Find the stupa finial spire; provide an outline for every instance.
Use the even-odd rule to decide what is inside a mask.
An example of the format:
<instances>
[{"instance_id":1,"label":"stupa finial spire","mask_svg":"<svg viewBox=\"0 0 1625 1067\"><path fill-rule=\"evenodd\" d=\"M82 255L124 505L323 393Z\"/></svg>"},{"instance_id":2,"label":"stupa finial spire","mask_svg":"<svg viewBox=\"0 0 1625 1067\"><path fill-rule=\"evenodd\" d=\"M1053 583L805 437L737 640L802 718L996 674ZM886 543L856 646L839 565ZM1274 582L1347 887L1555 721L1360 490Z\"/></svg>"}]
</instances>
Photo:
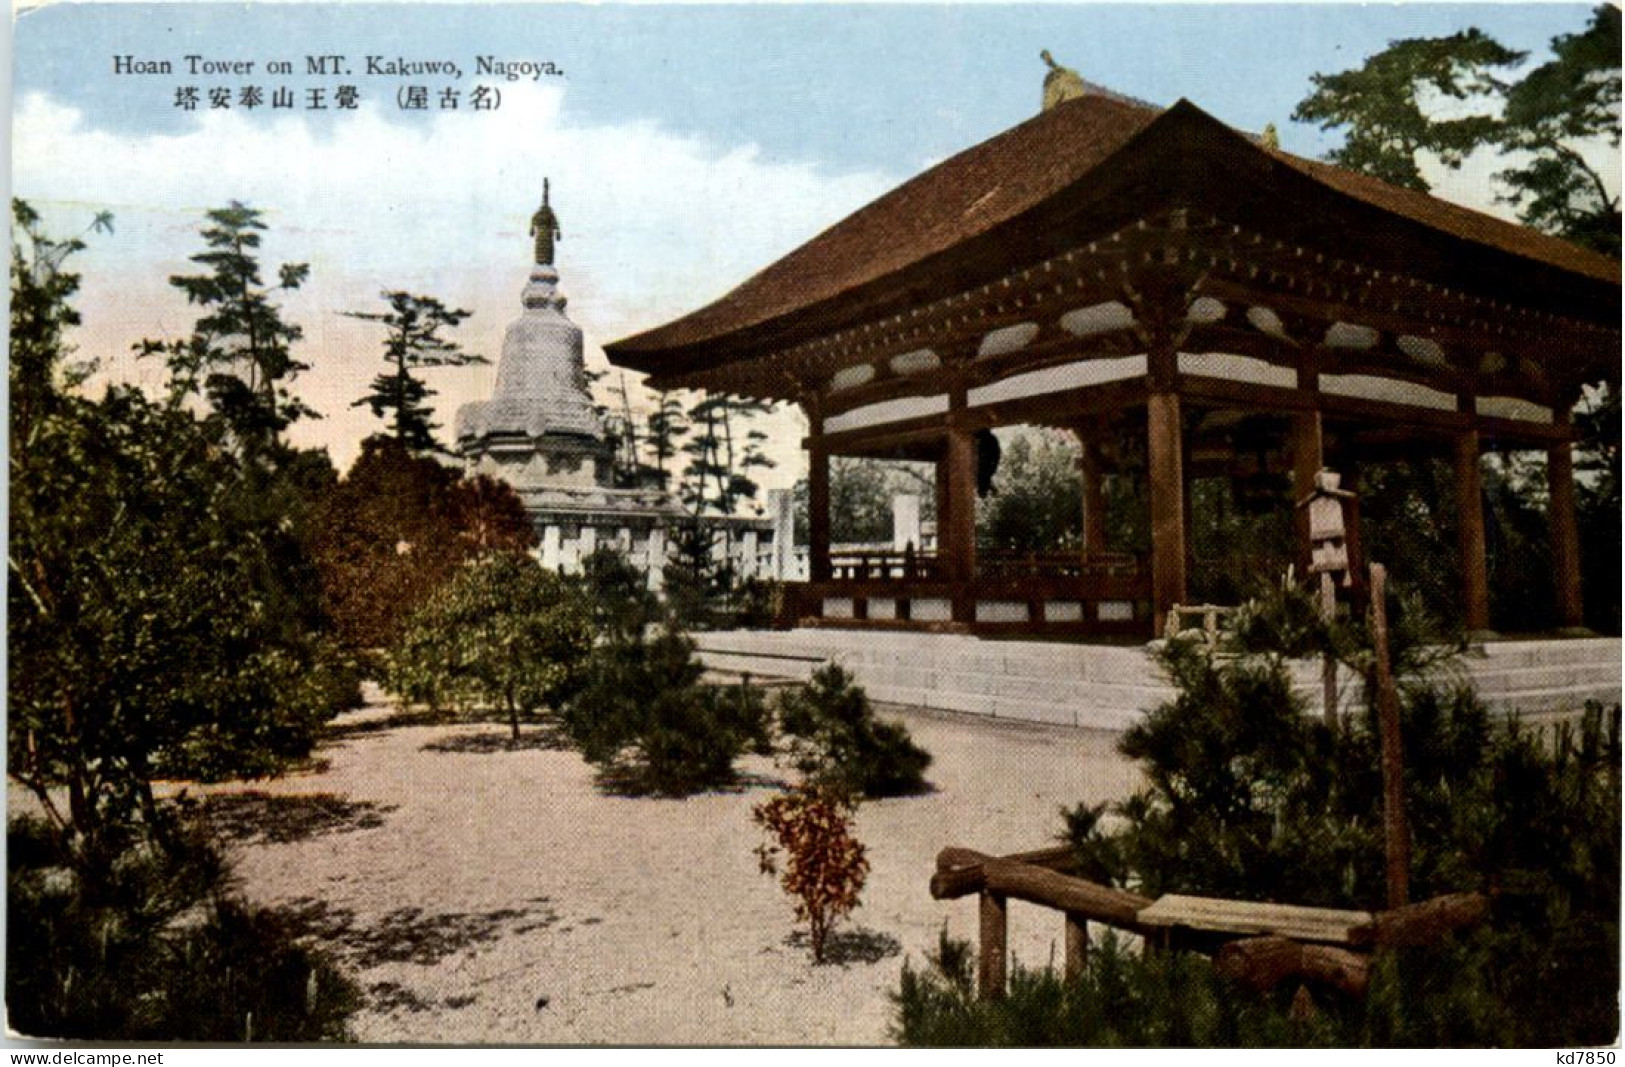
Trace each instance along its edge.
<instances>
[{"instance_id":1,"label":"stupa finial spire","mask_svg":"<svg viewBox=\"0 0 1625 1067\"><path fill-rule=\"evenodd\" d=\"M534 260L537 265L552 265L554 261L556 241L563 240L557 217L550 205L550 180L544 177L544 193L542 205L532 217L529 234L534 238Z\"/></svg>"}]
</instances>

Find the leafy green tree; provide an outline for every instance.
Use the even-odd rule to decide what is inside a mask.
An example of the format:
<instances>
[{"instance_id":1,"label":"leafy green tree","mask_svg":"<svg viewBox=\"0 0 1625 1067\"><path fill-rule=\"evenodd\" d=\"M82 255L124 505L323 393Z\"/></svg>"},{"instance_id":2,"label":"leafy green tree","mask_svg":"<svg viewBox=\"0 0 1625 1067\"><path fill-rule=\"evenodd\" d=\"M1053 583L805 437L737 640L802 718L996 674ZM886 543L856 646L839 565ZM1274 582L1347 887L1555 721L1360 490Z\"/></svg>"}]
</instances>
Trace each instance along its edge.
<instances>
[{"instance_id":1,"label":"leafy green tree","mask_svg":"<svg viewBox=\"0 0 1625 1067\"><path fill-rule=\"evenodd\" d=\"M273 455L286 428L298 419L320 415L290 391L291 382L309 366L293 356L293 345L302 338L302 328L283 319L275 294L298 289L309 276L309 264L284 264L278 269L276 286L264 284L258 254L265 225L260 211L234 200L227 207L209 211L201 233L207 250L190 257L205 273L172 276L169 282L203 310L191 337L173 342L143 341L136 347L143 356L164 356L170 372L171 402L182 405L201 392L232 433L235 445L246 458L264 461Z\"/></svg>"},{"instance_id":2,"label":"leafy green tree","mask_svg":"<svg viewBox=\"0 0 1625 1067\"><path fill-rule=\"evenodd\" d=\"M608 546L599 546L582 560L580 581L593 614L594 628L600 639L613 643L630 643L640 640L647 628L660 619L659 600L648 587L648 577L630 562L625 555Z\"/></svg>"},{"instance_id":3,"label":"leafy green tree","mask_svg":"<svg viewBox=\"0 0 1625 1067\"><path fill-rule=\"evenodd\" d=\"M367 394L351 406L368 406L375 417L387 419L393 436L412 451L445 451L435 438L432 410L426 401L436 393L415 372L427 368L487 363L484 357L463 351L457 343L443 336L441 331L457 327L471 315L470 311L448 308L437 298L396 290L381 294L390 309L386 312L345 312L350 317L380 323L386 328L385 359L391 369L375 378Z\"/></svg>"},{"instance_id":4,"label":"leafy green tree","mask_svg":"<svg viewBox=\"0 0 1625 1067\"><path fill-rule=\"evenodd\" d=\"M1575 413L1577 444L1576 468L1582 475L1576 482L1583 575L1586 581L1584 605L1587 625L1601 632L1615 634L1620 633L1621 543L1621 412L1619 391L1610 385L1591 391Z\"/></svg>"},{"instance_id":5,"label":"leafy green tree","mask_svg":"<svg viewBox=\"0 0 1625 1067\"><path fill-rule=\"evenodd\" d=\"M36 420L49 408L62 383L65 356L69 353L66 332L81 321L78 313L69 302L80 286L80 275L65 268L67 259L85 247L82 237L61 241L44 234L39 214L26 201L12 199L12 233L9 370L9 407L12 453L26 446ZM112 215L100 212L86 231L112 231Z\"/></svg>"},{"instance_id":6,"label":"leafy green tree","mask_svg":"<svg viewBox=\"0 0 1625 1067\"><path fill-rule=\"evenodd\" d=\"M592 645L591 613L585 601L567 581L523 554L497 553L464 566L412 616L390 657L389 684L405 700L461 709L494 708L506 713L515 742L520 738L520 722L546 708L558 709L578 684Z\"/></svg>"},{"instance_id":7,"label":"leafy green tree","mask_svg":"<svg viewBox=\"0 0 1625 1067\"><path fill-rule=\"evenodd\" d=\"M893 530L893 500L897 495L908 494L920 497L920 517L928 522L936 519L934 470L930 465L910 462L889 462L866 457L835 456L830 459L830 505L831 539L836 544L890 542ZM808 513L809 503L807 478L797 480L792 490L795 532L797 542L805 543L809 535Z\"/></svg>"},{"instance_id":8,"label":"leafy green tree","mask_svg":"<svg viewBox=\"0 0 1625 1067\"><path fill-rule=\"evenodd\" d=\"M1310 76L1314 91L1296 106L1294 120L1318 123L1322 129L1347 128L1345 145L1328 154L1334 162L1403 187L1428 191L1416 159L1423 151L1437 156L1445 165L1457 168L1474 149L1493 140L1499 131L1496 119L1487 113L1444 119L1428 115L1423 106L1426 93L1462 101L1501 94L1507 84L1493 72L1511 67L1524 57L1475 28L1442 38L1414 38L1395 41L1356 70Z\"/></svg>"},{"instance_id":9,"label":"leafy green tree","mask_svg":"<svg viewBox=\"0 0 1625 1067\"><path fill-rule=\"evenodd\" d=\"M8 1026L35 1038L158 1043L314 1042L351 1040L347 1019L362 1006L362 993L322 949L301 943L296 925L285 915L247 905L231 890L229 868L197 824L184 825L166 849L130 848L98 883L63 874L75 864L45 824L24 816L8 825L7 906L7 958L28 963L6 969Z\"/></svg>"},{"instance_id":10,"label":"leafy green tree","mask_svg":"<svg viewBox=\"0 0 1625 1067\"><path fill-rule=\"evenodd\" d=\"M23 315L13 314L14 346L29 353L35 398L26 443L12 453L7 637L12 665L8 687L8 774L38 797L70 852L94 864L115 853L129 834L159 827L151 781L158 775L264 773L309 749L317 725L333 708L324 676L328 666L315 636L277 601L280 548L286 543L281 518L257 515L241 507L243 467L222 448L220 429L127 389L111 389L97 402L55 388L65 348L61 330L74 319L65 303L75 283L60 273L72 245L35 242L31 247L53 249L54 262L35 261L13 284L22 290ZM24 238L37 219L22 209Z\"/></svg>"},{"instance_id":11,"label":"leafy green tree","mask_svg":"<svg viewBox=\"0 0 1625 1067\"><path fill-rule=\"evenodd\" d=\"M29 451L13 457L9 634L13 668L9 693L9 772L51 808L59 829L94 850L117 827L156 822L151 782L162 774L264 773L309 749L317 724L328 714L316 646L263 600L261 572L272 569L278 530L238 520L232 497L240 474L214 437L187 415L154 406L135 392L120 390L97 402L69 400L36 427ZM69 812L55 813L53 787L65 786Z\"/></svg>"},{"instance_id":12,"label":"leafy green tree","mask_svg":"<svg viewBox=\"0 0 1625 1067\"><path fill-rule=\"evenodd\" d=\"M1553 59L1535 68L1507 91L1499 142L1508 152L1529 153L1528 161L1499 172L1498 178L1508 187L1507 201L1517 205L1527 223L1619 258L1620 251L1620 209L1618 192L1611 189L1603 174L1584 157L1578 145L1604 140L1616 149L1620 146L1621 60L1621 14L1618 7L1605 3L1594 8L1585 31L1552 39Z\"/></svg>"},{"instance_id":13,"label":"leafy green tree","mask_svg":"<svg viewBox=\"0 0 1625 1067\"><path fill-rule=\"evenodd\" d=\"M1077 464L1078 450L1073 443L1053 433L1016 435L1004 451L993 481L992 491L977 509L977 537L979 548L1012 552L1046 552L1068 550L1080 544L1082 524L1082 488Z\"/></svg>"},{"instance_id":14,"label":"leafy green tree","mask_svg":"<svg viewBox=\"0 0 1625 1067\"><path fill-rule=\"evenodd\" d=\"M1412 833L1411 886L1414 899L1467 890L1495 893L1491 923L1433 959L1389 959L1368 1003L1343 1016L1355 1041L1383 1043L1426 1032L1436 1041L1551 1043L1580 1042L1617 1029L1618 831L1618 710L1587 709L1579 729L1565 728L1544 739L1516 724L1494 723L1471 691L1442 688L1437 639L1414 603L1396 599L1393 653L1400 682L1406 814ZM1170 641L1159 658L1179 692L1125 734L1119 747L1142 765L1146 787L1112 809L1122 822L1111 832L1101 826L1102 807L1071 812L1067 831L1093 876L1155 895L1177 893L1346 907L1380 907L1385 891L1380 743L1370 710L1346 717L1339 730L1306 713L1291 683L1287 659L1325 648L1364 675L1372 668L1370 638L1360 623L1323 624L1309 595L1290 590L1247 604L1216 649L1199 642ZM1533 975L1567 975L1557 997ZM1425 1015L1469 1016L1429 1032Z\"/></svg>"}]
</instances>

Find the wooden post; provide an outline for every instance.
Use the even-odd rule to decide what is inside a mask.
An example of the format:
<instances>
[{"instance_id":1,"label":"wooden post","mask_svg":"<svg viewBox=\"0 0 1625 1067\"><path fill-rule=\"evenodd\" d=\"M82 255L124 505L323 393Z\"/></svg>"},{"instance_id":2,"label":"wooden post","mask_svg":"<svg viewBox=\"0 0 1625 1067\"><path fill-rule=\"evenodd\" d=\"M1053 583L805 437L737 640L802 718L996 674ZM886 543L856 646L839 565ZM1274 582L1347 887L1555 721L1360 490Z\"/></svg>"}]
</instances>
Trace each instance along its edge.
<instances>
[{"instance_id":1,"label":"wooden post","mask_svg":"<svg viewBox=\"0 0 1625 1067\"><path fill-rule=\"evenodd\" d=\"M1324 465L1321 414L1317 411L1296 413L1292 418L1290 448L1293 467L1293 502L1301 502L1315 491L1315 477ZM1307 580L1311 561L1311 552L1308 508L1295 507L1295 518L1298 550L1296 556L1299 574Z\"/></svg>"},{"instance_id":2,"label":"wooden post","mask_svg":"<svg viewBox=\"0 0 1625 1067\"><path fill-rule=\"evenodd\" d=\"M1083 538L1082 549L1085 560L1106 551L1107 538L1106 531L1105 497L1103 489L1103 475L1099 444L1086 439L1082 444L1079 465L1082 487L1083 525Z\"/></svg>"},{"instance_id":3,"label":"wooden post","mask_svg":"<svg viewBox=\"0 0 1625 1067\"><path fill-rule=\"evenodd\" d=\"M1001 999L1006 993L1007 943L1007 900L1003 895L984 891L979 896L980 940L980 952L978 974L979 995L983 999Z\"/></svg>"},{"instance_id":4,"label":"wooden post","mask_svg":"<svg viewBox=\"0 0 1625 1067\"><path fill-rule=\"evenodd\" d=\"M1370 585L1372 629L1375 652L1377 716L1380 734L1385 848L1387 872L1387 905L1390 910L1408 905L1408 875L1410 843L1404 808L1403 777L1403 754L1400 732L1398 699L1390 664L1386 610L1386 573L1383 565L1374 563L1370 565Z\"/></svg>"},{"instance_id":5,"label":"wooden post","mask_svg":"<svg viewBox=\"0 0 1625 1067\"><path fill-rule=\"evenodd\" d=\"M1547 468L1549 488L1549 520L1558 622L1564 629L1578 629L1584 627L1584 621L1572 446L1570 441L1550 445L1547 452ZM1567 423L1567 412L1560 412L1560 422Z\"/></svg>"},{"instance_id":6,"label":"wooden post","mask_svg":"<svg viewBox=\"0 0 1625 1067\"><path fill-rule=\"evenodd\" d=\"M1323 718L1334 732L1339 728L1338 707L1337 659L1327 652L1323 655L1322 672L1323 702ZM1336 621L1336 608L1335 581L1331 572L1322 572L1319 576L1319 604L1322 617L1330 625Z\"/></svg>"},{"instance_id":7,"label":"wooden post","mask_svg":"<svg viewBox=\"0 0 1625 1067\"><path fill-rule=\"evenodd\" d=\"M947 437L947 451L949 515L945 544L947 563L955 580L968 580L974 572L976 467L975 440L972 432L960 426L950 425Z\"/></svg>"},{"instance_id":8,"label":"wooden post","mask_svg":"<svg viewBox=\"0 0 1625 1067\"><path fill-rule=\"evenodd\" d=\"M1465 627L1469 632L1489 630L1489 609L1485 534L1480 467L1480 444L1478 430L1471 429L1458 434L1454 442L1454 474L1458 519L1458 537L1462 571Z\"/></svg>"},{"instance_id":9,"label":"wooden post","mask_svg":"<svg viewBox=\"0 0 1625 1067\"><path fill-rule=\"evenodd\" d=\"M809 438L808 504L809 508L809 575L812 581L828 581L831 576L830 549L831 535L829 454L823 438L821 426L816 426Z\"/></svg>"},{"instance_id":10,"label":"wooden post","mask_svg":"<svg viewBox=\"0 0 1625 1067\"><path fill-rule=\"evenodd\" d=\"M1147 402L1148 426L1148 462L1150 478L1151 559L1154 633L1163 632L1169 609L1186 599L1186 517L1184 513L1181 407L1178 394L1168 392L1151 394Z\"/></svg>"},{"instance_id":11,"label":"wooden post","mask_svg":"<svg viewBox=\"0 0 1625 1067\"><path fill-rule=\"evenodd\" d=\"M1089 939L1085 917L1075 912L1066 912L1065 917L1064 978L1069 982L1078 980L1086 969L1089 946Z\"/></svg>"}]
</instances>

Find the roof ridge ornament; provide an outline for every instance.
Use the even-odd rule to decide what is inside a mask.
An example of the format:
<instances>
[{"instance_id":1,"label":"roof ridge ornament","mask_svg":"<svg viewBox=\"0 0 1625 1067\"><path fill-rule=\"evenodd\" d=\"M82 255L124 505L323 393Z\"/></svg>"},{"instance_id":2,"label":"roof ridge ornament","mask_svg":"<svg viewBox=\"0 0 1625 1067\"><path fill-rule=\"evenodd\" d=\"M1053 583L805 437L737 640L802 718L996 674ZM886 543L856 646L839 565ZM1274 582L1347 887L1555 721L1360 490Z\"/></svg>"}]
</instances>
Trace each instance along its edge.
<instances>
[{"instance_id":1,"label":"roof ridge ornament","mask_svg":"<svg viewBox=\"0 0 1625 1067\"><path fill-rule=\"evenodd\" d=\"M1058 64L1047 49L1040 52L1041 57L1050 69L1046 74L1043 83L1042 110L1046 112L1062 102L1087 95L1088 91L1087 84L1076 71Z\"/></svg>"}]
</instances>

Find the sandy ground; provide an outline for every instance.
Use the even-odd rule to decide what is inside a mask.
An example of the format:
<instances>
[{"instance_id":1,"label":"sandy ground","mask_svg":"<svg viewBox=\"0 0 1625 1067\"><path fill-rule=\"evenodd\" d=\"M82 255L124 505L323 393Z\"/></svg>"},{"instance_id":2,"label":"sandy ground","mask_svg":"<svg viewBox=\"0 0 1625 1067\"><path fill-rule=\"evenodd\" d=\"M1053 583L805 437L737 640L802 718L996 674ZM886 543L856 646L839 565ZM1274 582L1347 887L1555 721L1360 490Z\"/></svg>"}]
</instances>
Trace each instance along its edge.
<instances>
[{"instance_id":1,"label":"sandy ground","mask_svg":"<svg viewBox=\"0 0 1625 1067\"><path fill-rule=\"evenodd\" d=\"M956 936L975 938L975 899L935 902L926 890L937 850L949 844L1007 852L1050 845L1061 805L1124 796L1134 785L1134 770L1114 752L1112 735L890 710L934 756L931 794L866 803L857 820L873 866L861 908L847 921L838 964L812 965L807 948L791 941L792 905L773 879L759 873L753 850L763 837L750 818L750 806L769 796L780 771L765 759L746 763L753 779L740 790L676 800L609 796L595 785L592 770L574 753L537 746L505 749L506 728L492 724L424 725L377 705L342 718L311 771L269 783L229 787L208 804L230 841L241 888L252 900L295 910L344 959L370 996L354 1027L361 1041L454 1043L875 1044L888 1042L892 991L906 957L919 964L945 922ZM1017 902L1011 908L1011 947L1016 958L1037 965L1055 957L1063 926L1058 914Z\"/></svg>"}]
</instances>

